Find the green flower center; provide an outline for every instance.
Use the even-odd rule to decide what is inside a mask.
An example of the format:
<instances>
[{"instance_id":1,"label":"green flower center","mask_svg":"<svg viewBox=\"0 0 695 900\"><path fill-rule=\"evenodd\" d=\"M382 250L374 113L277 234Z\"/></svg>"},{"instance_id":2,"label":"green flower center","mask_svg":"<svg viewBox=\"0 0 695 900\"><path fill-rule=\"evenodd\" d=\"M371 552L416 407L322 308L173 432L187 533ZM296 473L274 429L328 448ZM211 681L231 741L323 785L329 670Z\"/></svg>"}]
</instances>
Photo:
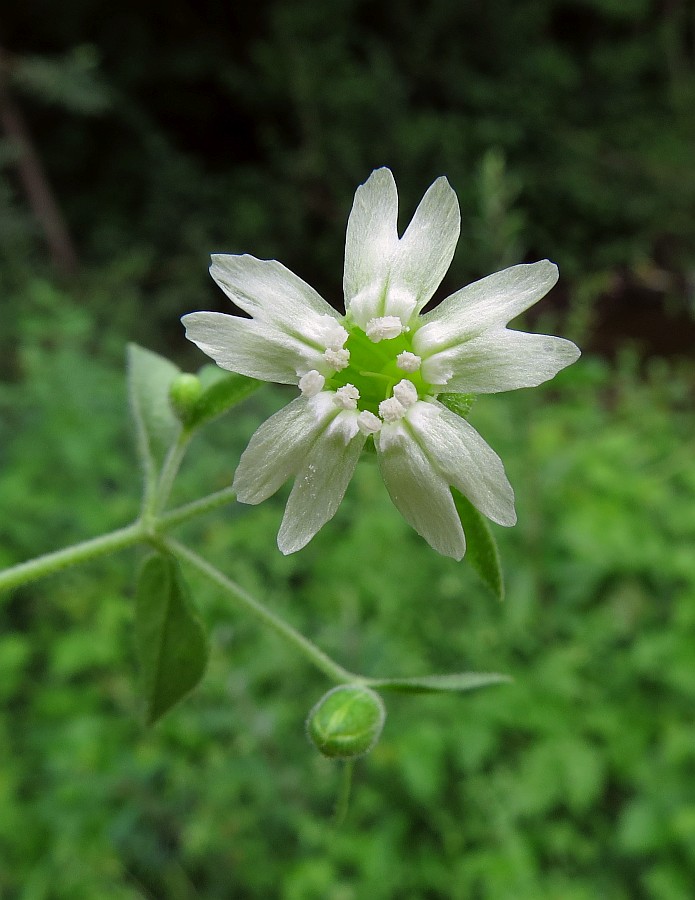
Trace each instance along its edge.
<instances>
[{"instance_id":1,"label":"green flower center","mask_svg":"<svg viewBox=\"0 0 695 900\"><path fill-rule=\"evenodd\" d=\"M408 372L398 366L397 357L404 352L413 353L411 332L406 332L392 339L385 339L375 343L369 339L363 330L354 325L348 329L349 336L344 346L350 353L349 365L344 369L332 375L326 382L325 388L333 391L350 383L358 389L360 396L357 408L378 414L379 403L392 396L394 385L406 378L415 385L420 399L434 392L434 388L423 380L420 371Z\"/></svg>"}]
</instances>

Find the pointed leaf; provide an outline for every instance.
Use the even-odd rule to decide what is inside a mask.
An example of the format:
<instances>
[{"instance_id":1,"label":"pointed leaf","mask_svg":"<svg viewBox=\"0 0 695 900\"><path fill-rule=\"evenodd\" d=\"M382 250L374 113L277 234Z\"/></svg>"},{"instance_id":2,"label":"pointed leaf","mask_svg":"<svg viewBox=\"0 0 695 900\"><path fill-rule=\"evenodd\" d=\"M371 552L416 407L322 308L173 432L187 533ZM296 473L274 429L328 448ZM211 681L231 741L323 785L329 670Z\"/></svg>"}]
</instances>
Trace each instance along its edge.
<instances>
[{"instance_id":1,"label":"pointed leaf","mask_svg":"<svg viewBox=\"0 0 695 900\"><path fill-rule=\"evenodd\" d=\"M369 687L411 693L464 692L503 683L508 683L513 680L508 676L496 673L465 672L415 677L380 679L369 679Z\"/></svg>"},{"instance_id":2,"label":"pointed leaf","mask_svg":"<svg viewBox=\"0 0 695 900\"><path fill-rule=\"evenodd\" d=\"M264 384L262 381L235 373L221 373L221 377L210 381L201 379L204 385L202 393L191 408L185 419L185 425L187 429L192 430L197 428L217 417L244 400Z\"/></svg>"},{"instance_id":3,"label":"pointed leaf","mask_svg":"<svg viewBox=\"0 0 695 900\"><path fill-rule=\"evenodd\" d=\"M150 726L195 687L203 676L208 661L208 643L202 623L195 610L188 589L176 560L166 554L156 554L148 558L143 565L138 579L136 601L136 639L140 667L141 687L144 697L146 723Z\"/></svg>"},{"instance_id":4,"label":"pointed leaf","mask_svg":"<svg viewBox=\"0 0 695 900\"><path fill-rule=\"evenodd\" d=\"M437 399L450 410L466 420L476 399L476 394L452 393L445 393L438 394Z\"/></svg>"},{"instance_id":5,"label":"pointed leaf","mask_svg":"<svg viewBox=\"0 0 695 900\"><path fill-rule=\"evenodd\" d=\"M150 481L156 477L167 451L175 439L181 426L172 410L169 398L169 387L180 371L176 365L155 353L131 343L128 347L128 382L131 411L136 425L138 449L145 475Z\"/></svg>"},{"instance_id":6,"label":"pointed leaf","mask_svg":"<svg viewBox=\"0 0 695 900\"><path fill-rule=\"evenodd\" d=\"M497 545L487 520L460 492L452 487L452 495L466 538L466 554L464 558L471 563L482 580L499 601L504 599L504 584L500 558Z\"/></svg>"}]
</instances>

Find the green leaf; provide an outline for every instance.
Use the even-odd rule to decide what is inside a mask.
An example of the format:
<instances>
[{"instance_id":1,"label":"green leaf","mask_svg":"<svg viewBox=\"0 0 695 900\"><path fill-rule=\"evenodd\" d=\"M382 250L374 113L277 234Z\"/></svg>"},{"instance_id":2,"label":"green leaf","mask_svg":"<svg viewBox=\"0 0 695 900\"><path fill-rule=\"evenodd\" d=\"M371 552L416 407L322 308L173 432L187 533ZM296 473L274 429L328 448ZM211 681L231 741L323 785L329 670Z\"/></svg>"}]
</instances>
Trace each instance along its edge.
<instances>
[{"instance_id":1,"label":"green leaf","mask_svg":"<svg viewBox=\"0 0 695 900\"><path fill-rule=\"evenodd\" d=\"M437 399L450 410L466 420L476 399L476 395L472 394L454 393L445 393L438 394Z\"/></svg>"},{"instance_id":2,"label":"green leaf","mask_svg":"<svg viewBox=\"0 0 695 900\"><path fill-rule=\"evenodd\" d=\"M411 693L462 692L469 691L512 681L510 677L502 674L490 673L465 672L414 677L379 679L369 680L369 687Z\"/></svg>"},{"instance_id":3,"label":"green leaf","mask_svg":"<svg viewBox=\"0 0 695 900\"><path fill-rule=\"evenodd\" d=\"M465 557L472 565L482 580L499 601L504 599L504 584L500 558L497 545L487 520L459 491L452 487L452 495L466 538L466 553Z\"/></svg>"},{"instance_id":4,"label":"green leaf","mask_svg":"<svg viewBox=\"0 0 695 900\"><path fill-rule=\"evenodd\" d=\"M139 574L136 598L136 636L141 678L141 687L144 697L146 722L150 726L195 687L203 677L209 654L207 640L203 625L194 608L189 591L176 560L166 554L155 554L146 559Z\"/></svg>"},{"instance_id":5,"label":"green leaf","mask_svg":"<svg viewBox=\"0 0 695 900\"><path fill-rule=\"evenodd\" d=\"M201 395L192 405L185 419L185 425L187 429L192 430L197 428L227 411L244 400L262 386L264 382L242 375L233 373L223 373L220 377L210 381L209 376L204 378L199 375L204 385Z\"/></svg>"},{"instance_id":6,"label":"green leaf","mask_svg":"<svg viewBox=\"0 0 695 900\"><path fill-rule=\"evenodd\" d=\"M128 347L127 365L130 405L136 428L138 449L145 476L150 482L155 479L169 448L176 438L181 426L172 409L169 399L169 389L173 380L180 372L179 368L164 357L131 343Z\"/></svg>"}]
</instances>

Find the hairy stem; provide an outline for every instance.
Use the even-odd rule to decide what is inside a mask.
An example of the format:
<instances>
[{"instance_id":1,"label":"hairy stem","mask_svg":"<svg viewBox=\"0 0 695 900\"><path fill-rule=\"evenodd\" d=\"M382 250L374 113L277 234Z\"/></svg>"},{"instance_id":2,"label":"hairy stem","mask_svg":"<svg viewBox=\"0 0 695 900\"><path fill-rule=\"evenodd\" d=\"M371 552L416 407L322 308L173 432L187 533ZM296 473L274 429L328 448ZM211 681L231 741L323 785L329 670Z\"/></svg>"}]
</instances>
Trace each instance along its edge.
<instances>
[{"instance_id":1,"label":"hairy stem","mask_svg":"<svg viewBox=\"0 0 695 900\"><path fill-rule=\"evenodd\" d=\"M170 448L164 461L153 500L154 507L152 511L156 516L160 515L168 500L176 477L192 436L191 432L182 429L177 438Z\"/></svg>"},{"instance_id":2,"label":"hairy stem","mask_svg":"<svg viewBox=\"0 0 695 900\"><path fill-rule=\"evenodd\" d=\"M363 679L342 667L334 661L307 638L253 597L200 556L172 538L161 538L161 546L182 560L195 568L218 586L239 605L297 649L320 670L337 683L361 683Z\"/></svg>"},{"instance_id":3,"label":"hairy stem","mask_svg":"<svg viewBox=\"0 0 695 900\"><path fill-rule=\"evenodd\" d=\"M138 543L147 538L142 522L138 521L131 525L72 546L40 556L32 560L18 564L0 572L0 592L18 587L23 584L54 573L66 568Z\"/></svg>"},{"instance_id":4,"label":"hairy stem","mask_svg":"<svg viewBox=\"0 0 695 900\"><path fill-rule=\"evenodd\" d=\"M162 514L157 523L157 530L168 530L198 516L232 502L236 499L236 492L228 487L204 497L181 506Z\"/></svg>"}]
</instances>

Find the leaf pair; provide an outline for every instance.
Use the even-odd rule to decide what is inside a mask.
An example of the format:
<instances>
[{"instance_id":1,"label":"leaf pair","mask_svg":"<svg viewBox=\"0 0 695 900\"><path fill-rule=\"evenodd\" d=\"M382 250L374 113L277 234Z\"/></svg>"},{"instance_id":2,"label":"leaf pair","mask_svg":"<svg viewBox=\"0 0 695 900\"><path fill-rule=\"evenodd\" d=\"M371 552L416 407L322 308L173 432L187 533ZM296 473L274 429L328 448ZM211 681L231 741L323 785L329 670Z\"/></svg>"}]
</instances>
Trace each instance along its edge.
<instances>
[{"instance_id":1,"label":"leaf pair","mask_svg":"<svg viewBox=\"0 0 695 900\"><path fill-rule=\"evenodd\" d=\"M146 560L140 572L137 585L135 628L146 723L152 724L195 687L203 676L208 658L208 645L203 624L197 613L176 559L165 553L156 553ZM138 450L148 497L156 492L165 458L176 442L240 402L263 383L240 375L226 373L209 365L194 380L200 379L199 391L184 412L177 415L170 401L171 386L181 377L181 370L169 360L134 344L128 346L128 377L130 404L136 430Z\"/></svg>"}]
</instances>

